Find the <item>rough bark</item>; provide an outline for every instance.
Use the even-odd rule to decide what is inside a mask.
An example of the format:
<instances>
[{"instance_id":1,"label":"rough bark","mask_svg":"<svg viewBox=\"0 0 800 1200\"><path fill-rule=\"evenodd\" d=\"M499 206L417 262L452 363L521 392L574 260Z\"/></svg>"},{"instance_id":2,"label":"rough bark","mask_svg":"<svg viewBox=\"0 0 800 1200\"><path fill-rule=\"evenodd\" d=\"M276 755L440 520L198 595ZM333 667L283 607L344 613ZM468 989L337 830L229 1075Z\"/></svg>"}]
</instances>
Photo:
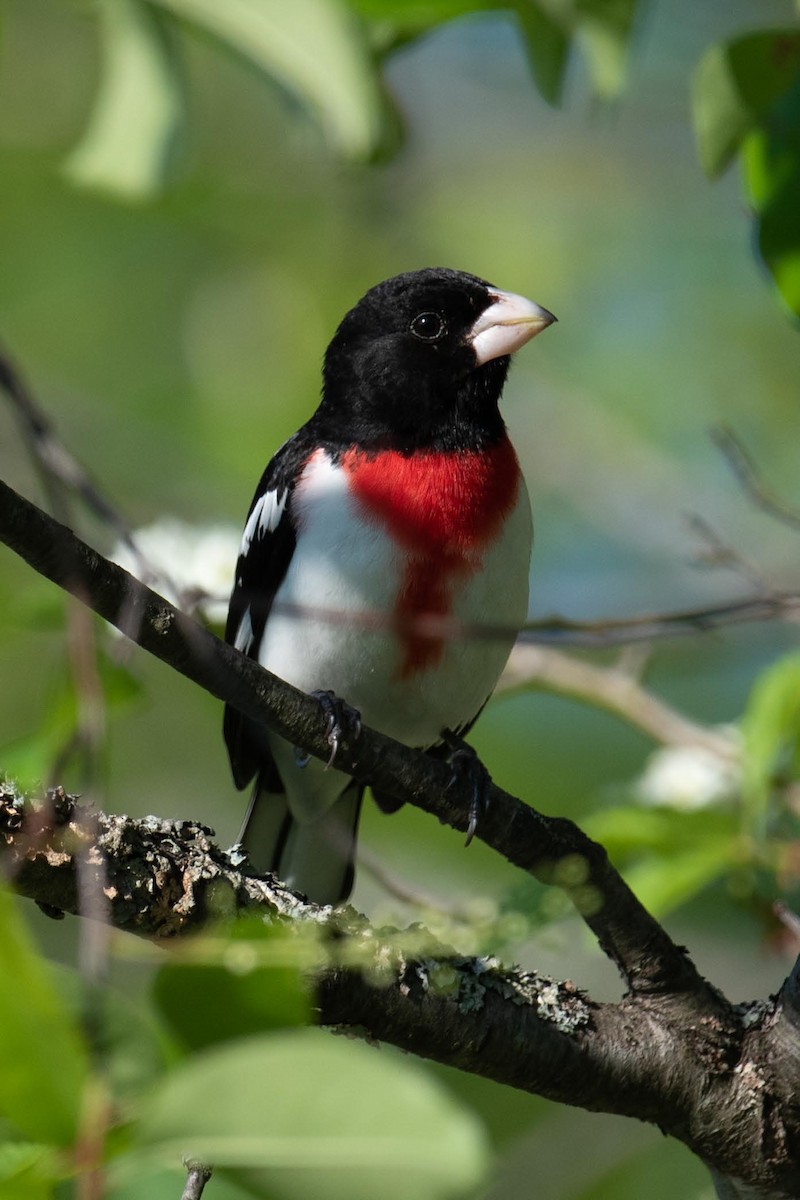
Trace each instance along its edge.
<instances>
[{"instance_id":1,"label":"rough bark","mask_svg":"<svg viewBox=\"0 0 800 1200\"><path fill-rule=\"evenodd\" d=\"M788 1197L800 1192L797 1141L800 1117L796 1095L799 1062L796 972L774 1000L732 1007L706 983L689 988L663 978L658 989L627 994L618 1004L598 1004L570 982L504 968L493 958L465 958L424 937L424 954L411 954L402 934L375 930L352 909L334 910L310 904L273 879L252 877L238 850L222 851L209 830L197 824L87 812L59 789L44 803L28 803L6 786L0 793L0 840L3 864L18 892L52 909L79 914L78 858L105 896L106 918L117 928L152 937L174 937L203 925L210 917L257 910L269 921L311 921L321 932L320 964L313 979L320 1022L390 1042L406 1050L563 1103L643 1119L682 1141L713 1169L721 1196Z\"/></svg>"},{"instance_id":2,"label":"rough bark","mask_svg":"<svg viewBox=\"0 0 800 1200\"><path fill-rule=\"evenodd\" d=\"M332 934L331 947L349 939L382 964L384 977L377 987L370 972L343 966L340 953L320 965L315 982L320 1019L555 1100L650 1121L688 1145L711 1168L720 1195L775 1200L800 1194L800 1114L798 1110L800 968L796 968L775 999L734 1007L698 974L688 955L644 909L598 847L569 821L544 816L494 786L477 835L516 866L567 891L624 980L628 992L618 1004L596 1004L568 982L557 983L534 974L504 970L492 959L463 959L443 947L419 959L350 910L339 912L310 905L273 881L253 878L237 853L220 851L207 829L193 824L85 813L63 792L53 792L49 804L28 805L7 789L0 797L0 824L6 865L20 893L59 911L79 912L76 860L97 877L110 923L149 936L175 936L216 914L258 907L271 920L312 921ZM143 647L211 692L318 756L328 758L324 719L318 705L232 650L0 483L0 537L36 569L86 603ZM367 729L342 745L337 762L342 768L463 831L468 823L469 796L445 765Z\"/></svg>"}]
</instances>

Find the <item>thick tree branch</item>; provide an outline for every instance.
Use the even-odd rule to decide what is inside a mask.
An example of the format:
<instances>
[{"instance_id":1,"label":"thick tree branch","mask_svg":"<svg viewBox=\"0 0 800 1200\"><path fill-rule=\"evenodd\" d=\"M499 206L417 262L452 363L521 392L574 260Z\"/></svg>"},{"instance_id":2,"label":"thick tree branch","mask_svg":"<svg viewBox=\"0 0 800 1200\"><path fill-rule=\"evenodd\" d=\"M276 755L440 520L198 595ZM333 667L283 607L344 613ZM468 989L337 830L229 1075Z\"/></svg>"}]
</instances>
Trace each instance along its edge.
<instances>
[{"instance_id":1,"label":"thick tree branch","mask_svg":"<svg viewBox=\"0 0 800 1200\"><path fill-rule=\"evenodd\" d=\"M72 593L141 646L214 695L323 760L329 756L325 719L316 701L293 688L225 644L117 566L107 560L0 481L0 538L47 578ZM605 851L567 820L546 817L494 786L477 835L516 866L566 890L633 992L677 991L691 993L704 1012L715 1013L722 1001L697 972L684 950L676 946L642 906L606 858ZM466 830L470 803L464 786L453 786L449 767L376 732L366 728L356 742L345 740L337 756L337 765L346 772L428 812L457 829Z\"/></svg>"},{"instance_id":2,"label":"thick tree branch","mask_svg":"<svg viewBox=\"0 0 800 1200\"><path fill-rule=\"evenodd\" d=\"M715 1015L697 1010L696 996L679 992L631 996L617 1004L596 1004L569 983L558 983L532 972L503 969L495 959L461 957L424 934L377 932L352 910L332 910L309 904L271 878L259 879L244 873L238 852L221 852L206 829L196 824L86 813L61 791L52 792L48 805L29 804L7 787L0 789L0 859L21 894L78 912L78 861L106 891L109 921L123 930L164 937L195 928L211 916L257 909L272 921L310 922L320 935L318 965L311 974L320 1022L338 1025L427 1057L560 1102L635 1117L655 1124L687 1144L726 1181L746 1178L763 1200L796 1194L800 1173L785 1138L778 1137L794 1104L790 1088L796 1077L796 1051L787 1072L781 1001L735 1008L722 1004ZM778 1149L758 1160L752 1150L770 1140Z\"/></svg>"},{"instance_id":3,"label":"thick tree branch","mask_svg":"<svg viewBox=\"0 0 800 1200\"><path fill-rule=\"evenodd\" d=\"M545 817L495 787L478 836L517 866L566 890L627 982L631 994L618 1005L596 1005L567 984L555 984L532 973L503 972L494 961L462 959L445 952L410 958L390 945L378 947L394 973L390 986L376 987L370 973L332 959L316 976L320 1020L359 1029L424 1055L566 1103L648 1119L683 1141L715 1170L719 1188L735 1196L743 1179L762 1200L791 1196L800 1190L797 1153L795 976L775 1003L739 1011L700 977L686 954L644 910L598 847L566 820ZM197 825L77 814L68 797L56 795L53 821L35 817L29 830L22 829L18 799L7 795L3 807L15 886L21 893L66 911L77 912L76 859L103 885L111 921L120 927L163 937L197 925L211 915L257 905L277 919L309 919L324 928L342 915L315 908L274 882L249 876L235 856L223 854ZM0 538L54 582L72 592L141 645L200 685L319 757L326 757L325 721L316 703L232 650L0 483ZM451 783L447 766L366 729L356 743L342 746L340 767L464 830L470 799ZM362 940L365 954L376 952L376 935L356 915L345 915L347 942Z\"/></svg>"}]
</instances>

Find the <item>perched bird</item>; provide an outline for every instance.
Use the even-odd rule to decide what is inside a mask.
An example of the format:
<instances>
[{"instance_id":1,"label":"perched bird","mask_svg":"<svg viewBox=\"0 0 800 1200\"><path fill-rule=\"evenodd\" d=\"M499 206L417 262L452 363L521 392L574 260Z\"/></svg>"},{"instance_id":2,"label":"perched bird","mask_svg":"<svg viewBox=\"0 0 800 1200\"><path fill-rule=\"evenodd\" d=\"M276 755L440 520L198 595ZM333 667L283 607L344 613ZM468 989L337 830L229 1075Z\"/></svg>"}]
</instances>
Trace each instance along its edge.
<instances>
[{"instance_id":1,"label":"perched bird","mask_svg":"<svg viewBox=\"0 0 800 1200\"><path fill-rule=\"evenodd\" d=\"M556 319L546 309L461 271L434 267L402 274L373 287L343 319L325 354L321 403L307 423L278 450L261 478L244 528L225 640L304 692L320 693L328 708L334 755L343 711L333 695L359 711L365 723L412 747L431 748L469 730L494 688L527 610L532 527L527 491L498 406L512 353ZM270 871L315 902L334 903L349 896L354 876L355 835L364 785L318 761L305 759L288 742L227 707L223 726L236 786L256 781L241 839L256 870ZM498 626L495 637L448 638L441 619L448 616L470 625ZM374 796L386 812L400 806L392 796Z\"/></svg>"}]
</instances>

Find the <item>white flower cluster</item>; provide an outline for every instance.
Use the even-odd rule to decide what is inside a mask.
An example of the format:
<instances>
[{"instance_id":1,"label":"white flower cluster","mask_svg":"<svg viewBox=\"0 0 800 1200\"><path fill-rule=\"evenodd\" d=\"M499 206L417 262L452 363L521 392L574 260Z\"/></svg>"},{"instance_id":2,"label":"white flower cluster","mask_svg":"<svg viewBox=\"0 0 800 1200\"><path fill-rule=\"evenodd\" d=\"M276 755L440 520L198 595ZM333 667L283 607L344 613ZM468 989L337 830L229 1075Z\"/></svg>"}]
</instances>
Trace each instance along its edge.
<instances>
[{"instance_id":1,"label":"white flower cluster","mask_svg":"<svg viewBox=\"0 0 800 1200\"><path fill-rule=\"evenodd\" d=\"M133 540L138 551L137 556L125 542L118 542L109 556L112 560L162 594L179 608L198 613L211 624L224 624L240 542L240 531L232 525L193 526L177 518L165 517L133 533Z\"/></svg>"},{"instance_id":2,"label":"white flower cluster","mask_svg":"<svg viewBox=\"0 0 800 1200\"><path fill-rule=\"evenodd\" d=\"M635 784L635 792L641 804L656 807L670 807L688 812L714 806L734 799L741 789L741 766L735 757L727 758L702 745L674 745L660 748L651 755L642 774ZM732 731L726 728L729 737Z\"/></svg>"}]
</instances>

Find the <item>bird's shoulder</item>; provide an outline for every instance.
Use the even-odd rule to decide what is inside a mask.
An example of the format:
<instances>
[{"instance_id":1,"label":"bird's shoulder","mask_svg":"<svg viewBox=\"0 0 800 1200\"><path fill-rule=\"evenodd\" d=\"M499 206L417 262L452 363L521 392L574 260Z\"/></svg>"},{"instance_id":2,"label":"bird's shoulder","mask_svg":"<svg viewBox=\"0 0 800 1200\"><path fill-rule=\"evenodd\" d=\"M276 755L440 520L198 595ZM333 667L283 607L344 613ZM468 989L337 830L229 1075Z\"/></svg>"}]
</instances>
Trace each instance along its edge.
<instances>
[{"instance_id":1,"label":"bird's shoulder","mask_svg":"<svg viewBox=\"0 0 800 1200\"><path fill-rule=\"evenodd\" d=\"M247 516L241 540L226 629L226 640L245 652L255 656L274 597L286 573L296 545L296 528L292 506L294 492L305 465L317 446L305 426L284 443L267 465L256 488Z\"/></svg>"}]
</instances>

